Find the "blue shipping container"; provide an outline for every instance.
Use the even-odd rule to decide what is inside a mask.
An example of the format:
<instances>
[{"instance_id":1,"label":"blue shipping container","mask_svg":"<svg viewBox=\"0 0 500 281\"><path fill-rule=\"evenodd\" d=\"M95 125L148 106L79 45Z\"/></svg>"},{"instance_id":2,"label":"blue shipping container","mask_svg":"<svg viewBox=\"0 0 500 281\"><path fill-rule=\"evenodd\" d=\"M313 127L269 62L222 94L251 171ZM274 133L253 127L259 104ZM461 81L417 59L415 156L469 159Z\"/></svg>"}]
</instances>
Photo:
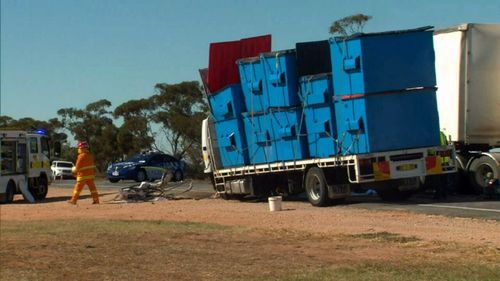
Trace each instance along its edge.
<instances>
[{"instance_id":1,"label":"blue shipping container","mask_svg":"<svg viewBox=\"0 0 500 281\"><path fill-rule=\"evenodd\" d=\"M237 61L243 94L246 107L248 112L260 112L266 110L269 106L268 96L265 93L265 88L266 86L263 67L261 61L259 57L254 57L250 58L241 59Z\"/></svg>"},{"instance_id":2,"label":"blue shipping container","mask_svg":"<svg viewBox=\"0 0 500 281\"><path fill-rule=\"evenodd\" d=\"M300 104L300 100L298 94L298 80L296 70L296 57L295 50L284 50L286 51L281 51L266 53L260 55L265 77L265 94L267 94L270 107L283 107L296 106Z\"/></svg>"},{"instance_id":3,"label":"blue shipping container","mask_svg":"<svg viewBox=\"0 0 500 281\"><path fill-rule=\"evenodd\" d=\"M278 161L300 160L308 157L307 142L305 126L305 122L302 115L302 108L298 107L299 108L290 108L272 109L266 114L269 116L269 120L272 126L272 133L271 137L276 145L276 157Z\"/></svg>"},{"instance_id":4,"label":"blue shipping container","mask_svg":"<svg viewBox=\"0 0 500 281\"><path fill-rule=\"evenodd\" d=\"M277 161L276 152L276 147L272 139L272 128L268 115L262 112L260 113L243 113L243 120L248 149L249 160L250 164L260 164L273 162Z\"/></svg>"},{"instance_id":5,"label":"blue shipping container","mask_svg":"<svg viewBox=\"0 0 500 281\"><path fill-rule=\"evenodd\" d=\"M330 157L337 154L336 145L335 141L337 137L336 123L333 103L325 103L321 104L318 104L304 108L304 113L306 128L309 153L310 157Z\"/></svg>"},{"instance_id":6,"label":"blue shipping container","mask_svg":"<svg viewBox=\"0 0 500 281\"><path fill-rule=\"evenodd\" d=\"M376 95L367 95L356 97L347 96L335 102L335 111L337 123L339 149L343 155L377 152L439 145L439 118L437 109L436 94L435 89L400 91L395 93Z\"/></svg>"},{"instance_id":7,"label":"blue shipping container","mask_svg":"<svg viewBox=\"0 0 500 281\"><path fill-rule=\"evenodd\" d=\"M360 94L381 92L419 87L436 86L434 53L433 46L433 31L423 31L428 28L420 29L369 34L365 34L344 38L339 37L330 39L330 44L334 89L336 95Z\"/></svg>"},{"instance_id":8,"label":"blue shipping container","mask_svg":"<svg viewBox=\"0 0 500 281\"><path fill-rule=\"evenodd\" d=\"M246 165L249 163L248 158L247 145L242 118L238 118L215 122L215 128L222 166L225 168Z\"/></svg>"},{"instance_id":9,"label":"blue shipping container","mask_svg":"<svg viewBox=\"0 0 500 281\"><path fill-rule=\"evenodd\" d=\"M304 76L299 79L300 83L300 97L302 102L304 106L308 106L316 104L331 103L333 99L333 86L332 77L331 73L326 73L314 75Z\"/></svg>"},{"instance_id":10,"label":"blue shipping container","mask_svg":"<svg viewBox=\"0 0 500 281\"><path fill-rule=\"evenodd\" d=\"M221 121L235 118L240 117L242 112L246 111L242 92L240 84L233 84L222 89L221 91L208 95L208 99L211 106L213 116L216 121Z\"/></svg>"}]
</instances>

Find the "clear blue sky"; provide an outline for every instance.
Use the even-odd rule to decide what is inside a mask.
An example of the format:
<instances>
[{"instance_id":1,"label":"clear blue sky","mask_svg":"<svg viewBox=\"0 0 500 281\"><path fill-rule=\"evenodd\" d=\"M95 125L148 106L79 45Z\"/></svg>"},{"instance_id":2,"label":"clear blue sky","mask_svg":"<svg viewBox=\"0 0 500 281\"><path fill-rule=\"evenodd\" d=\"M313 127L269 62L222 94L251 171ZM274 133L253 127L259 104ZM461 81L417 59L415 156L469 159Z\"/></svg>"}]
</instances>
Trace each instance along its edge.
<instances>
[{"instance_id":1,"label":"clear blue sky","mask_svg":"<svg viewBox=\"0 0 500 281\"><path fill-rule=\"evenodd\" d=\"M332 21L357 13L363 13L373 16L363 31L370 32L412 28L429 25L441 28L466 22L487 23L500 23L500 2L496 0L352 0L348 1L330 0L284 0L280 1L268 0L89 0L1 0L1 99L0 114L16 118L31 117L42 121L57 117L57 109L70 107L83 108L88 104L103 98L111 101L114 107L128 100L148 97L154 94L155 83L178 83L184 81L199 80L197 70L208 65L208 47L211 42L226 41L265 34L273 34L273 50L293 48L296 42L321 40L329 38L328 29Z\"/></svg>"}]
</instances>

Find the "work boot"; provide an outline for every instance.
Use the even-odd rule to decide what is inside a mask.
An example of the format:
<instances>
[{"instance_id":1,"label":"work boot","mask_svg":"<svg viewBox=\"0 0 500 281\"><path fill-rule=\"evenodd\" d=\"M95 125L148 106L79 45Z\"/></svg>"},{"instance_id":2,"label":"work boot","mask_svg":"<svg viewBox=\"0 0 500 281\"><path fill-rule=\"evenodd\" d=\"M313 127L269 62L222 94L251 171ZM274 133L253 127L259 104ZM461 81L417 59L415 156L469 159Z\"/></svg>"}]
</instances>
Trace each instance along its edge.
<instances>
[{"instance_id":1,"label":"work boot","mask_svg":"<svg viewBox=\"0 0 500 281\"><path fill-rule=\"evenodd\" d=\"M72 200L68 200L67 203L69 204L76 205L76 202Z\"/></svg>"},{"instance_id":2,"label":"work boot","mask_svg":"<svg viewBox=\"0 0 500 281\"><path fill-rule=\"evenodd\" d=\"M100 204L100 202L99 201L95 201L91 204Z\"/></svg>"}]
</instances>

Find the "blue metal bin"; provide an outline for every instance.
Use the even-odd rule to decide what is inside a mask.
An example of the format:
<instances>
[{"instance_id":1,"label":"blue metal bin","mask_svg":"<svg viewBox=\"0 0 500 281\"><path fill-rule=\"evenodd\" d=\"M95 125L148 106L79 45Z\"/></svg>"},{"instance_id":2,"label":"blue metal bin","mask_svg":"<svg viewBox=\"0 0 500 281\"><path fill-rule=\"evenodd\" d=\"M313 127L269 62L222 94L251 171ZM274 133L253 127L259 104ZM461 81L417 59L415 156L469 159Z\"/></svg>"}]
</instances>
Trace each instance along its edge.
<instances>
[{"instance_id":1,"label":"blue metal bin","mask_svg":"<svg viewBox=\"0 0 500 281\"><path fill-rule=\"evenodd\" d=\"M276 146L277 160L280 161L301 160L308 157L307 142L305 126L305 122L302 115L302 108L298 107L293 108L272 108L267 114L269 117L270 124L272 125L272 133L271 137Z\"/></svg>"},{"instance_id":2,"label":"blue metal bin","mask_svg":"<svg viewBox=\"0 0 500 281\"><path fill-rule=\"evenodd\" d=\"M357 35L346 38L342 37L330 38L334 90L336 95L363 94L407 89L417 87L427 87L436 85L434 52L433 47L433 32L422 29Z\"/></svg>"},{"instance_id":3,"label":"blue metal bin","mask_svg":"<svg viewBox=\"0 0 500 281\"><path fill-rule=\"evenodd\" d=\"M401 91L379 95L345 96L334 103L337 123L338 139L341 153L345 155L386 151L431 146L439 145L440 141L439 134L439 118L437 109L436 94L434 89L422 89L424 90Z\"/></svg>"},{"instance_id":4,"label":"blue metal bin","mask_svg":"<svg viewBox=\"0 0 500 281\"><path fill-rule=\"evenodd\" d=\"M333 103L325 103L321 104L317 104L304 108L304 113L306 128L309 153L310 157L315 157L319 158L326 157L330 157L336 155L337 151L336 142L335 141L337 137L336 123Z\"/></svg>"},{"instance_id":5,"label":"blue metal bin","mask_svg":"<svg viewBox=\"0 0 500 281\"><path fill-rule=\"evenodd\" d=\"M332 77L331 73L324 73L322 74L304 76L300 78L300 97L302 102L304 106L308 106L316 104L331 103L333 99L333 86Z\"/></svg>"},{"instance_id":6,"label":"blue metal bin","mask_svg":"<svg viewBox=\"0 0 500 281\"><path fill-rule=\"evenodd\" d=\"M217 141L219 148L221 163L224 168L246 165L249 163L248 158L247 145L243 122L241 116L237 118L215 122L215 126Z\"/></svg>"},{"instance_id":7,"label":"blue metal bin","mask_svg":"<svg viewBox=\"0 0 500 281\"><path fill-rule=\"evenodd\" d=\"M260 164L274 162L277 160L276 153L276 147L272 139L272 127L268 115L263 112L255 113L242 113L246 137L248 145L249 164Z\"/></svg>"},{"instance_id":8,"label":"blue metal bin","mask_svg":"<svg viewBox=\"0 0 500 281\"><path fill-rule=\"evenodd\" d=\"M242 112L246 111L242 92L240 84L233 84L222 89L221 91L208 95L208 99L211 106L212 113L216 121L221 121L229 119L233 119L241 116Z\"/></svg>"},{"instance_id":9,"label":"blue metal bin","mask_svg":"<svg viewBox=\"0 0 500 281\"><path fill-rule=\"evenodd\" d=\"M267 94L270 107L283 107L296 106L300 104L300 100L298 94L298 80L296 70L296 61L295 50L283 50L285 51L280 51L261 54L260 57L264 71L266 83L265 87L265 93Z\"/></svg>"},{"instance_id":10,"label":"blue metal bin","mask_svg":"<svg viewBox=\"0 0 500 281\"><path fill-rule=\"evenodd\" d=\"M269 103L265 88L266 84L264 74L263 66L259 57L252 57L250 58L241 59L237 61L241 83L246 108L248 112L260 112L265 110L269 107Z\"/></svg>"}]
</instances>

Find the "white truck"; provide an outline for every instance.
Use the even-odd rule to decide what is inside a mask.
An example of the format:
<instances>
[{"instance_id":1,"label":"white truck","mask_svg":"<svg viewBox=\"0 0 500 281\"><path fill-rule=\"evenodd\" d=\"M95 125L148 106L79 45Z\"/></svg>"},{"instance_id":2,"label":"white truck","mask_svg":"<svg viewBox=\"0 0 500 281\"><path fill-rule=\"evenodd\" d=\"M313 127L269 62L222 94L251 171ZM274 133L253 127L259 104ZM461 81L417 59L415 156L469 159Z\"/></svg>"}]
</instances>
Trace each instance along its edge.
<instances>
[{"instance_id":1,"label":"white truck","mask_svg":"<svg viewBox=\"0 0 500 281\"><path fill-rule=\"evenodd\" d=\"M301 193L305 191L309 201L314 206L326 206L332 203L341 202L355 192L360 193L366 192L371 189L376 191L381 198L389 201L405 199L412 195L419 187L419 178L424 176L456 172L455 160L455 153L452 146L442 146L408 149L403 150L322 158L312 158L290 161L282 161L257 165L250 165L228 168L221 168L218 147L218 142L216 138L213 119L209 117L202 121L202 155L205 166L204 172L210 175L215 191L223 198L228 199L233 198L238 199L248 195L260 196L279 195L287 196ZM445 157L448 161L442 162Z\"/></svg>"},{"instance_id":2,"label":"white truck","mask_svg":"<svg viewBox=\"0 0 500 281\"><path fill-rule=\"evenodd\" d=\"M454 146L440 145L434 69L433 33L426 27L416 29L337 37L324 41L297 43L295 49L261 53L255 57L240 57L229 60L243 52L240 41L222 42L211 44L208 76L201 75L204 83L227 82L212 92L206 91L211 113L202 123L202 153L205 163L205 172L212 175L215 191L223 197L290 195L304 192L313 206L327 206L333 201L343 200L352 194L374 190L385 200L398 200L410 196L419 186L421 177L456 172ZM226 79L237 75L241 83ZM229 58L226 62L219 58Z\"/></svg>"},{"instance_id":3,"label":"white truck","mask_svg":"<svg viewBox=\"0 0 500 281\"><path fill-rule=\"evenodd\" d=\"M0 130L0 149L1 153L0 160L0 203L9 203L13 201L14 194L21 193L25 199L33 203L38 200L42 200L46 197L48 190L48 186L52 180L52 174L50 164L50 156L49 137L42 131L31 132L10 130Z\"/></svg>"},{"instance_id":4,"label":"white truck","mask_svg":"<svg viewBox=\"0 0 500 281\"><path fill-rule=\"evenodd\" d=\"M436 63L437 97L440 127L450 142L455 146L457 153L457 164L462 183L469 181L469 188L476 193L482 193L486 188L499 186L500 163L500 24L462 24L452 27L436 31L433 36Z\"/></svg>"}]
</instances>

